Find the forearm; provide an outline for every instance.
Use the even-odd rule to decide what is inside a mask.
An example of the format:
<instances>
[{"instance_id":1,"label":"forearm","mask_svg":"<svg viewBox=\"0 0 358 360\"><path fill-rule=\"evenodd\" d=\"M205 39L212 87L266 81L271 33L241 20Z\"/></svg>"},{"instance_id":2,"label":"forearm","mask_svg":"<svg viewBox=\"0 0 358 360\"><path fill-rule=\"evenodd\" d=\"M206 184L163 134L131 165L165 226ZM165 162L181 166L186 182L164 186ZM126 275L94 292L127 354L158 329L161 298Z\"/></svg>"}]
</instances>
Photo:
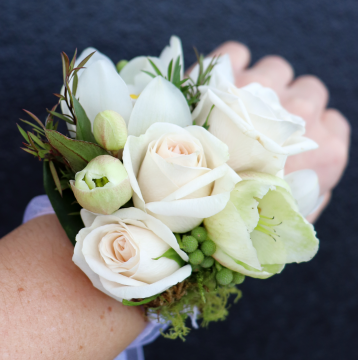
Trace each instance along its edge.
<instances>
[{"instance_id":1,"label":"forearm","mask_svg":"<svg viewBox=\"0 0 358 360\"><path fill-rule=\"evenodd\" d=\"M73 247L54 215L47 215L33 220L21 226L0 241L0 358L19 359L107 359L111 360L129 345L145 327L144 316L138 308L125 307L94 288L84 273L75 266L72 260Z\"/></svg>"}]
</instances>

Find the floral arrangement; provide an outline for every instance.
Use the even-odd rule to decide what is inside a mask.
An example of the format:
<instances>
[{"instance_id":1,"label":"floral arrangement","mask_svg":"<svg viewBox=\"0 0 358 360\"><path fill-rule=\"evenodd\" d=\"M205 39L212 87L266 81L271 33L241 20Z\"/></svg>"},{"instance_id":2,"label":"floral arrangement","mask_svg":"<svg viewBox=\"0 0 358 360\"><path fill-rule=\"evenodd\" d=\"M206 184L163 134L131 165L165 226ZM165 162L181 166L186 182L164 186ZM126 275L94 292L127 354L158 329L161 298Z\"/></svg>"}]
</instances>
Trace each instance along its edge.
<instances>
[{"instance_id":1,"label":"floral arrangement","mask_svg":"<svg viewBox=\"0 0 358 360\"><path fill-rule=\"evenodd\" d=\"M316 174L308 169L284 176L285 163L288 156L317 148L316 142L304 137L305 123L303 119L287 112L281 105L275 92L256 83L240 88L235 87L229 56L206 58L196 52L198 62L188 75L184 75L181 40L174 36L159 57L139 56L128 62L123 60L114 65L109 58L92 48L86 49L78 58L76 51L72 61L62 52L63 86L56 105L49 111L44 125L33 113L25 111L35 122L21 120L33 129L26 132L17 125L25 140L23 150L44 161L44 187L61 224L74 245L73 261L88 277L95 287L127 306L143 306L148 317L157 316L159 321L171 321L171 328L163 336L184 338L190 330L185 324L187 317L195 315L203 326L227 317L230 294L240 298L241 292L237 287L248 277L265 279L281 272L287 263L310 261L318 250L318 241L313 227L305 218L319 203L319 186ZM58 123L55 118L67 122L68 134L57 132Z\"/></svg>"}]
</instances>

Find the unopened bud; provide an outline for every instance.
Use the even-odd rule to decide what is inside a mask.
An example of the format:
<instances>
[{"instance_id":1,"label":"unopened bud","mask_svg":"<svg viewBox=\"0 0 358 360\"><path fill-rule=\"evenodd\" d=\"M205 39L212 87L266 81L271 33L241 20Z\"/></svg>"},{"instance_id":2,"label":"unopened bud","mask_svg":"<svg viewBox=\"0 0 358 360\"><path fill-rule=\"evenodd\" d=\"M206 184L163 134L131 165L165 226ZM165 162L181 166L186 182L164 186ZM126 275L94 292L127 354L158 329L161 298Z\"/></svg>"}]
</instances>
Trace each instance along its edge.
<instances>
[{"instance_id":1,"label":"unopened bud","mask_svg":"<svg viewBox=\"0 0 358 360\"><path fill-rule=\"evenodd\" d=\"M233 272L230 270L226 268L222 268L216 275L216 279L219 284L222 285L228 285L232 282L233 278Z\"/></svg>"},{"instance_id":2,"label":"unopened bud","mask_svg":"<svg viewBox=\"0 0 358 360\"><path fill-rule=\"evenodd\" d=\"M93 127L93 133L97 143L105 149L111 151L117 151L123 149L125 144L127 140L127 129L125 121L121 115L114 111L110 110L106 110L97 114L94 120Z\"/></svg>"},{"instance_id":3,"label":"unopened bud","mask_svg":"<svg viewBox=\"0 0 358 360\"><path fill-rule=\"evenodd\" d=\"M97 157L90 161L86 167L75 175L75 181L70 181L71 187L78 202L82 207L92 212L102 214L111 214L129 201L132 196L132 191L127 172L120 160L108 155L103 155Z\"/></svg>"},{"instance_id":4,"label":"unopened bud","mask_svg":"<svg viewBox=\"0 0 358 360\"><path fill-rule=\"evenodd\" d=\"M203 227L196 227L191 231L191 235L195 237L200 243L206 240L207 238L207 232L205 228Z\"/></svg>"},{"instance_id":5,"label":"unopened bud","mask_svg":"<svg viewBox=\"0 0 358 360\"><path fill-rule=\"evenodd\" d=\"M120 72L128 63L128 61L126 60L122 60L120 61L116 64L116 68L118 72L119 74Z\"/></svg>"}]
</instances>

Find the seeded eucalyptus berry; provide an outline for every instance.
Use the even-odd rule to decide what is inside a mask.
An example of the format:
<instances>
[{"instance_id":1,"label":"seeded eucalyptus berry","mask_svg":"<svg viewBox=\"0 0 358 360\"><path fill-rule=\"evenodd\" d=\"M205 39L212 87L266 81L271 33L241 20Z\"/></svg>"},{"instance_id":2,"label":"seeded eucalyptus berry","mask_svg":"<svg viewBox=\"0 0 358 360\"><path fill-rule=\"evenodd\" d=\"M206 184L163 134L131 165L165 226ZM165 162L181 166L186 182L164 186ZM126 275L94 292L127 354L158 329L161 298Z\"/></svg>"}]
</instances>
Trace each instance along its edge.
<instances>
[{"instance_id":1,"label":"seeded eucalyptus berry","mask_svg":"<svg viewBox=\"0 0 358 360\"><path fill-rule=\"evenodd\" d=\"M227 285L231 283L233 279L233 272L230 270L226 268L222 268L216 275L216 278L217 282L221 285Z\"/></svg>"},{"instance_id":2,"label":"seeded eucalyptus berry","mask_svg":"<svg viewBox=\"0 0 358 360\"><path fill-rule=\"evenodd\" d=\"M233 276L233 280L232 282L236 285L238 285L244 282L245 278L246 277L242 274L235 272L234 272Z\"/></svg>"},{"instance_id":3,"label":"seeded eucalyptus berry","mask_svg":"<svg viewBox=\"0 0 358 360\"><path fill-rule=\"evenodd\" d=\"M200 265L191 265L192 269L192 272L198 272L200 269Z\"/></svg>"},{"instance_id":4,"label":"seeded eucalyptus berry","mask_svg":"<svg viewBox=\"0 0 358 360\"><path fill-rule=\"evenodd\" d=\"M198 249L193 252L189 254L189 260L190 264L194 265L198 265L202 263L204 259L204 255L201 250Z\"/></svg>"},{"instance_id":5,"label":"seeded eucalyptus berry","mask_svg":"<svg viewBox=\"0 0 358 360\"><path fill-rule=\"evenodd\" d=\"M209 268L213 266L214 264L214 260L211 256L207 256L207 258L206 256L200 265L204 268Z\"/></svg>"},{"instance_id":6,"label":"seeded eucalyptus berry","mask_svg":"<svg viewBox=\"0 0 358 360\"><path fill-rule=\"evenodd\" d=\"M197 239L197 241L201 243L207 239L207 232L205 228L203 227L196 227L191 231L191 235Z\"/></svg>"},{"instance_id":7,"label":"seeded eucalyptus berry","mask_svg":"<svg viewBox=\"0 0 358 360\"><path fill-rule=\"evenodd\" d=\"M184 236L182 242L183 246L183 250L188 253L191 253L195 251L198 247L198 242L195 237L191 236Z\"/></svg>"},{"instance_id":8,"label":"seeded eucalyptus berry","mask_svg":"<svg viewBox=\"0 0 358 360\"><path fill-rule=\"evenodd\" d=\"M207 256L211 256L215 253L216 249L216 244L211 240L205 240L201 245L201 251Z\"/></svg>"}]
</instances>

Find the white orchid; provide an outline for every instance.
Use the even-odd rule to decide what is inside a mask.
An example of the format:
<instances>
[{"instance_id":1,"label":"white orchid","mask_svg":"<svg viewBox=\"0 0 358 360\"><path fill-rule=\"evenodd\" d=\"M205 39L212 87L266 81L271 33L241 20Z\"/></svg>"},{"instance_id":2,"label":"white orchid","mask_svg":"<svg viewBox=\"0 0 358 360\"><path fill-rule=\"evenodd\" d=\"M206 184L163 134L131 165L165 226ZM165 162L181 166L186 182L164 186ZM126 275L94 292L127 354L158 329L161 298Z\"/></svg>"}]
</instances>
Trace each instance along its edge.
<instances>
[{"instance_id":1,"label":"white orchid","mask_svg":"<svg viewBox=\"0 0 358 360\"><path fill-rule=\"evenodd\" d=\"M237 88L228 82L225 91L211 87L201 87L202 98L192 115L197 125L203 125L208 117L209 131L228 145L230 153L229 165L236 171L252 170L276 175L279 171L283 169L288 156L317 148L318 146L315 142L303 136L305 132L305 123L303 119L287 112L281 105L278 97L272 89L266 88L255 82L242 88Z\"/></svg>"},{"instance_id":2,"label":"white orchid","mask_svg":"<svg viewBox=\"0 0 358 360\"><path fill-rule=\"evenodd\" d=\"M217 249L213 256L219 263L232 270L255 278L266 278L281 272L286 263L310 261L318 250L318 243L313 226L300 214L299 209L291 193L290 187L284 180L271 175L252 172L239 173L243 180L236 185L230 196L230 200L224 210L217 214L204 220L205 226L211 239L216 243Z\"/></svg>"},{"instance_id":3,"label":"white orchid","mask_svg":"<svg viewBox=\"0 0 358 360\"><path fill-rule=\"evenodd\" d=\"M170 39L170 44L164 48L159 57L154 57L140 56L135 58L128 62L120 72L121 76L126 83L133 98L137 98L143 90L149 83L153 77L142 71L146 71L151 73L155 73L153 68L148 59L149 58L158 68L165 77L170 63L173 59L173 66L172 70L173 72L175 62L179 56L180 61L179 62L181 66L181 78L183 78L184 70L184 63L182 46L181 41L178 37L172 36Z\"/></svg>"}]
</instances>

